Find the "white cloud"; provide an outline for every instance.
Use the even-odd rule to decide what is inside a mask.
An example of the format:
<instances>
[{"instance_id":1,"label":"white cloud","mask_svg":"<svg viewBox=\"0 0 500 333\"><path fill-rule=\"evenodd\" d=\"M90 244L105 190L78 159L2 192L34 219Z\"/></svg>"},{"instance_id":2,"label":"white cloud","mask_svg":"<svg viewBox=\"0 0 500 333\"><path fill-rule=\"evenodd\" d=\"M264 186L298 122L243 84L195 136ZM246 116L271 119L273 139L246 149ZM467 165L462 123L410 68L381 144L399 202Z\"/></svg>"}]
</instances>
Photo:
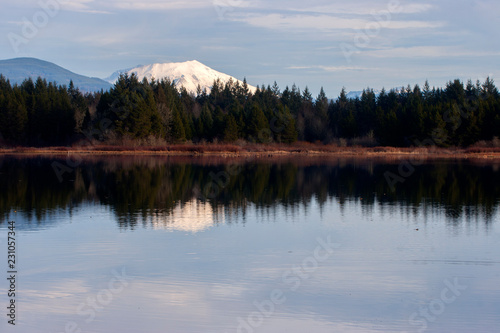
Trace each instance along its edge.
<instances>
[{"instance_id":1,"label":"white cloud","mask_svg":"<svg viewBox=\"0 0 500 333\"><path fill-rule=\"evenodd\" d=\"M445 58L454 57L471 57L492 56L496 56L500 55L500 52L491 52L471 51L459 47L439 46L414 46L412 47L401 47L373 50L363 52L364 56L383 58L432 58L447 57Z\"/></svg>"},{"instance_id":2,"label":"white cloud","mask_svg":"<svg viewBox=\"0 0 500 333\"><path fill-rule=\"evenodd\" d=\"M340 14L363 15L379 15L384 13L391 12L391 16L399 14L415 14L425 12L430 10L435 7L430 4L411 4L396 6L392 6L385 2L379 4L372 2L361 5L357 1L356 3L348 2L350 3L332 4L324 6L308 7L293 9L295 11L303 11L320 13L325 14Z\"/></svg>"},{"instance_id":3,"label":"white cloud","mask_svg":"<svg viewBox=\"0 0 500 333\"><path fill-rule=\"evenodd\" d=\"M95 6L97 8L95 8L91 5L96 3L95 2L94 0L65 0L61 1L61 0L58 2L61 4L61 8L64 10L79 12L87 13L100 14L109 14L109 12L104 10L102 10L102 6ZM100 7L100 9L96 9L99 8Z\"/></svg>"},{"instance_id":4,"label":"white cloud","mask_svg":"<svg viewBox=\"0 0 500 333\"><path fill-rule=\"evenodd\" d=\"M327 15L318 15L296 14L291 15L279 14L266 14L262 15L252 14L234 14L230 16L230 20L244 22L253 26L261 27L265 28L283 30L315 30L326 31L352 29L356 30L373 29L373 25L378 23L374 20L355 18L349 18ZM415 29L436 28L445 25L441 22L431 22L425 21L411 20L409 21L390 21L380 24L378 28L393 29Z\"/></svg>"},{"instance_id":5,"label":"white cloud","mask_svg":"<svg viewBox=\"0 0 500 333\"><path fill-rule=\"evenodd\" d=\"M423 29L428 28L430 29L442 27L446 25L444 22L432 21L426 21L410 20L408 21L394 21L389 23L385 28L396 29Z\"/></svg>"},{"instance_id":6,"label":"white cloud","mask_svg":"<svg viewBox=\"0 0 500 333\"><path fill-rule=\"evenodd\" d=\"M128 0L121 1L115 0L59 0L63 9L71 11L93 13L109 13L117 9L121 10L140 11L151 11L181 9L190 9L210 7L214 6L214 1L210 0L175 1L169 0L134 1ZM241 6L248 6L247 2L235 0L215 0L223 3L228 2L234 7L231 2L237 3Z\"/></svg>"},{"instance_id":7,"label":"white cloud","mask_svg":"<svg viewBox=\"0 0 500 333\"><path fill-rule=\"evenodd\" d=\"M316 66L293 66L287 67L287 69L298 70L306 70L310 69L312 70L319 69L328 72L333 72L350 71L371 70L376 70L375 68L371 68L352 66L327 66L320 65Z\"/></svg>"},{"instance_id":8,"label":"white cloud","mask_svg":"<svg viewBox=\"0 0 500 333\"><path fill-rule=\"evenodd\" d=\"M112 5L115 8L129 10L160 10L183 9L189 9L209 7L212 6L212 2L207 0L195 1L170 1L155 0L146 2L130 1L114 1Z\"/></svg>"},{"instance_id":9,"label":"white cloud","mask_svg":"<svg viewBox=\"0 0 500 333\"><path fill-rule=\"evenodd\" d=\"M247 50L248 49L244 47L225 45L204 45L200 47L205 50L217 51L224 52L243 51Z\"/></svg>"},{"instance_id":10,"label":"white cloud","mask_svg":"<svg viewBox=\"0 0 500 333\"><path fill-rule=\"evenodd\" d=\"M282 29L286 30L293 29L308 29L327 30L351 28L355 26L363 26L366 21L358 19L334 18L330 16L322 15L315 16L311 15L293 15L271 14L266 14L264 15L247 15L236 18L232 17L233 20L238 21L242 21L254 26L275 29Z\"/></svg>"},{"instance_id":11,"label":"white cloud","mask_svg":"<svg viewBox=\"0 0 500 333\"><path fill-rule=\"evenodd\" d=\"M235 0L212 0L212 2L213 6L218 7L226 7L241 8L245 8L256 7L257 3L255 1Z\"/></svg>"},{"instance_id":12,"label":"white cloud","mask_svg":"<svg viewBox=\"0 0 500 333\"><path fill-rule=\"evenodd\" d=\"M128 36L125 34L119 35L121 34L114 34L116 35L98 36L100 35L90 36L86 36L84 37L79 39L80 42L91 46L96 46L103 47L101 46L119 45L124 43L128 40L130 40L130 36Z\"/></svg>"},{"instance_id":13,"label":"white cloud","mask_svg":"<svg viewBox=\"0 0 500 333\"><path fill-rule=\"evenodd\" d=\"M434 8L435 8L435 6L430 4L411 4L407 5L403 5L401 8L400 13L410 14L426 12Z\"/></svg>"}]
</instances>

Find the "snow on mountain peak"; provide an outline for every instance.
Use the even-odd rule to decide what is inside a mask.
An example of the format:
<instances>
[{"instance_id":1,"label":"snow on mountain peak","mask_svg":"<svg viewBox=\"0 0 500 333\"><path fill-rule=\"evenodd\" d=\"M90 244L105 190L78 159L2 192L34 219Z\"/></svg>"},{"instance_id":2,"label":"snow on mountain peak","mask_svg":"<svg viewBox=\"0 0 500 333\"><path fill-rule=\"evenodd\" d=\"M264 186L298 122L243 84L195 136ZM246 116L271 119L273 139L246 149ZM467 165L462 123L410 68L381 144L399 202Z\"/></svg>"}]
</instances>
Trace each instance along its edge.
<instances>
[{"instance_id":1,"label":"snow on mountain peak","mask_svg":"<svg viewBox=\"0 0 500 333\"><path fill-rule=\"evenodd\" d=\"M231 79L235 82L238 81L241 85L243 82L235 78L212 69L196 60L173 63L158 63L141 66L115 72L109 77L104 80L114 84L118 78L120 74L130 74L135 73L140 81L146 77L150 82L153 78L159 80L167 78L171 81L178 87L184 87L189 93L196 94L198 85L209 93L214 81L218 79L224 84ZM252 86L248 85L249 91L255 92L256 88Z\"/></svg>"}]
</instances>

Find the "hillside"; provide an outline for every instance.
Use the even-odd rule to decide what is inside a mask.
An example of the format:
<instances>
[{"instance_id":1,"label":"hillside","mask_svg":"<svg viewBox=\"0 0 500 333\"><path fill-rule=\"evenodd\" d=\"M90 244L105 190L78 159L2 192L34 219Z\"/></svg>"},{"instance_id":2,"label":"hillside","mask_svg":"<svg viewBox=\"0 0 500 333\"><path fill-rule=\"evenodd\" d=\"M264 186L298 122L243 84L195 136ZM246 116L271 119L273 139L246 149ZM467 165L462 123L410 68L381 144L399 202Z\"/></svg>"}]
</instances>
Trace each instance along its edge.
<instances>
[{"instance_id":1,"label":"hillside","mask_svg":"<svg viewBox=\"0 0 500 333\"><path fill-rule=\"evenodd\" d=\"M84 92L91 92L110 89L112 85L104 80L97 78L93 78L78 74L70 71L53 63L34 58L13 58L15 59L0 60L0 73L10 80L11 84L20 84L30 76L35 81L39 76L45 79L49 82L55 82L59 85L64 85L68 86L71 80L73 80L74 85Z\"/></svg>"}]
</instances>

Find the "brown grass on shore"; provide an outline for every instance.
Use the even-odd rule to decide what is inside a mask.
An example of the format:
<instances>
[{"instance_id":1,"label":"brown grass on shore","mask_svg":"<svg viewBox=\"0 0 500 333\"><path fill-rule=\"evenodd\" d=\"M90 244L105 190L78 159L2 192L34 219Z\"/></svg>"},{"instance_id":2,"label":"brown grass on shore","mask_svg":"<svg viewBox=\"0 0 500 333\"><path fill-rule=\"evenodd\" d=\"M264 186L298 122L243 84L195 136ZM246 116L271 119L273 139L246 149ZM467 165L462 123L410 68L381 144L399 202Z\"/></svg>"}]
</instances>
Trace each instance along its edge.
<instances>
[{"instance_id":1,"label":"brown grass on shore","mask_svg":"<svg viewBox=\"0 0 500 333\"><path fill-rule=\"evenodd\" d=\"M393 155L404 156L425 156L439 158L500 158L500 148L496 147L443 148L431 147L410 147L406 148L392 147L358 147L343 147L332 144L327 145L315 143L298 142L290 145L278 144L187 144L179 144L156 146L143 146L139 147L110 145L97 145L66 147L59 146L38 148L34 147L24 147L0 148L0 155L24 154L29 155L54 155L73 154L98 155L186 155L190 156L205 155L232 156L240 156L289 155L293 154L308 155L329 155L366 157L373 156L389 156Z\"/></svg>"}]
</instances>

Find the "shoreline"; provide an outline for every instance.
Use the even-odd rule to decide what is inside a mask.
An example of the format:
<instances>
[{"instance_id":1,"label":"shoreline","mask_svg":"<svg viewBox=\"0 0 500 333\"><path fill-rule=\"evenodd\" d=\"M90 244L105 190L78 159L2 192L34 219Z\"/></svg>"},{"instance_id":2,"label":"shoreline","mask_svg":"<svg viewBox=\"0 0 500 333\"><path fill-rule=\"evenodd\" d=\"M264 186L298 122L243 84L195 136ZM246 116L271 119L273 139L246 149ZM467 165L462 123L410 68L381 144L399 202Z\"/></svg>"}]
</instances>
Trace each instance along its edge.
<instances>
[{"instance_id":1,"label":"shoreline","mask_svg":"<svg viewBox=\"0 0 500 333\"><path fill-rule=\"evenodd\" d=\"M308 144L299 144L287 146L279 145L248 145L244 146L220 144L196 145L181 144L177 145L142 147L131 147L96 145L89 148L73 147L26 147L0 148L0 156L29 156L60 155L107 156L115 155L156 156L190 156L201 157L205 156L216 157L260 157L283 156L306 156L357 157L361 158L382 157L393 157L397 158L414 157L433 159L500 159L500 148L473 147L469 148L445 148L429 147L425 148L417 147L406 148L390 147L341 147L330 145Z\"/></svg>"}]
</instances>

